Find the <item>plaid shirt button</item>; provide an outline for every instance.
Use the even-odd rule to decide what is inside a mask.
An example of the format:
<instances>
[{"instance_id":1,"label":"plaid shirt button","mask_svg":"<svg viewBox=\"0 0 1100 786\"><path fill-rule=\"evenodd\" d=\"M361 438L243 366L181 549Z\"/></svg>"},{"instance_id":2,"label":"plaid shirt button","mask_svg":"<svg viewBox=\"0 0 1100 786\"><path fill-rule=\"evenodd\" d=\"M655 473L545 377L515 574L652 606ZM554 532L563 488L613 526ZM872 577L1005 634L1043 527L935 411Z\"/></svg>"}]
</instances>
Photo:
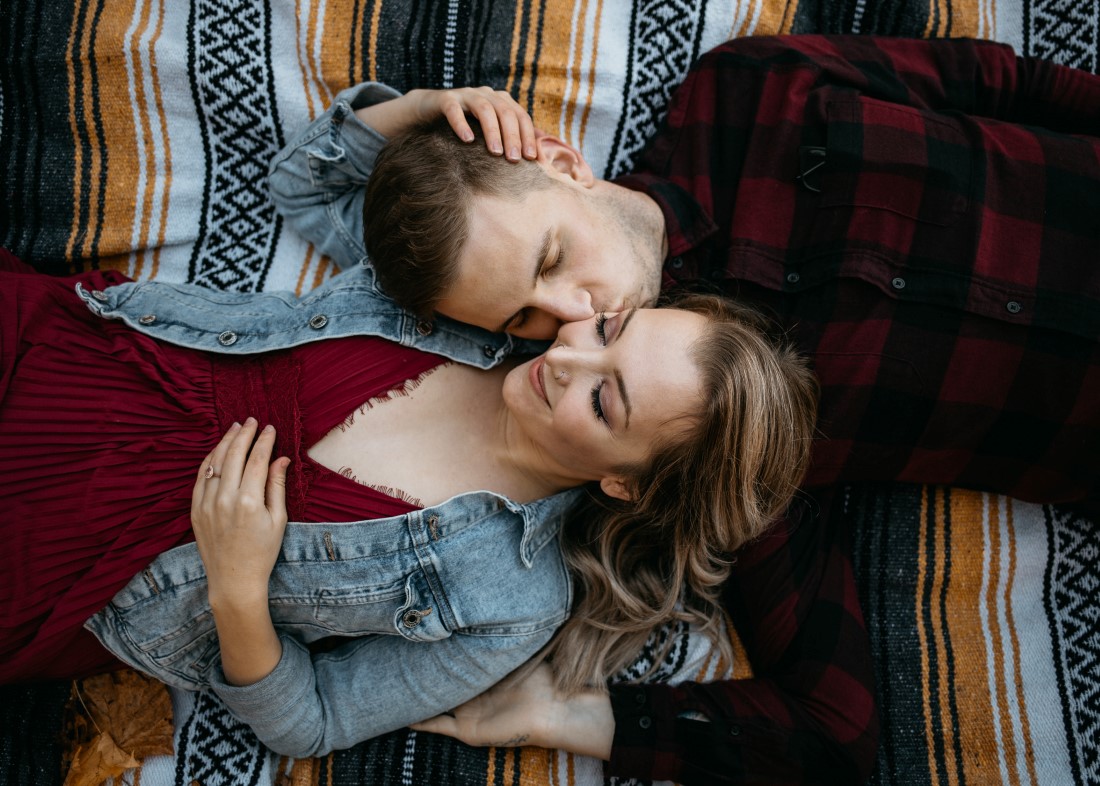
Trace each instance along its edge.
<instances>
[{"instance_id":1,"label":"plaid shirt button","mask_svg":"<svg viewBox=\"0 0 1100 786\"><path fill-rule=\"evenodd\" d=\"M644 729L648 729L651 727L652 723L651 719L647 716L642 716L638 722L640 728Z\"/></svg>"},{"instance_id":2,"label":"plaid shirt button","mask_svg":"<svg viewBox=\"0 0 1100 786\"><path fill-rule=\"evenodd\" d=\"M905 279L900 277L894 277L891 282L892 287L898 290L904 289L906 285Z\"/></svg>"},{"instance_id":3,"label":"plaid shirt button","mask_svg":"<svg viewBox=\"0 0 1100 786\"><path fill-rule=\"evenodd\" d=\"M1019 302L1015 301L1009 301L1006 305L1007 311L1013 314L1019 314L1022 310L1022 306Z\"/></svg>"}]
</instances>

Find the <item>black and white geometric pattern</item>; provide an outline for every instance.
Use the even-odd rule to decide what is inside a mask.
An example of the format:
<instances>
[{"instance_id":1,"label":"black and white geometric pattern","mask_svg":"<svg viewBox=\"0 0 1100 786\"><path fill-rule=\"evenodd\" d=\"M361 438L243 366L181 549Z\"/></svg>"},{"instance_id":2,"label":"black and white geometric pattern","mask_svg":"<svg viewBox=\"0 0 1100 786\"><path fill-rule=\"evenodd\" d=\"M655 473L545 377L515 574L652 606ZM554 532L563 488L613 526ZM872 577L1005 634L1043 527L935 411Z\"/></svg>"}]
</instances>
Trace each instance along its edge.
<instances>
[{"instance_id":1,"label":"black and white geometric pattern","mask_svg":"<svg viewBox=\"0 0 1100 786\"><path fill-rule=\"evenodd\" d=\"M673 624L667 624L651 634L637 659L612 676L611 683L622 683L641 680L647 683L676 681L686 678L681 672L688 658L691 641L691 630L686 623L679 621ZM652 673L643 680L643 676L651 669L662 651L668 645L668 650Z\"/></svg>"},{"instance_id":2,"label":"black and white geometric pattern","mask_svg":"<svg viewBox=\"0 0 1100 786\"><path fill-rule=\"evenodd\" d=\"M244 292L261 291L281 224L266 191L266 165L285 142L275 109L269 5L248 0L198 0L191 5L188 27L188 73L204 146L205 178L198 239L195 243L189 267L188 281L219 289Z\"/></svg>"},{"instance_id":3,"label":"black and white geometric pattern","mask_svg":"<svg viewBox=\"0 0 1100 786\"><path fill-rule=\"evenodd\" d=\"M697 58L706 15L707 0L635 0L632 11L628 58L626 64L624 105L615 134L604 178L611 178L630 170L637 155L651 137L667 112L671 93L682 81L689 67Z\"/></svg>"},{"instance_id":4,"label":"black and white geometric pattern","mask_svg":"<svg viewBox=\"0 0 1100 786\"><path fill-rule=\"evenodd\" d=\"M1063 0L1025 0L1025 16L1024 47L1027 54L1051 59L1062 64L1094 72L1098 72L1098 48L1100 29L1100 4L1093 0L1068 3Z\"/></svg>"},{"instance_id":5,"label":"black and white geometric pattern","mask_svg":"<svg viewBox=\"0 0 1100 786\"><path fill-rule=\"evenodd\" d=\"M1056 671L1074 784L1100 784L1100 667L1100 525L1068 512L1047 508L1048 561L1044 585L1044 604L1050 621Z\"/></svg>"},{"instance_id":6,"label":"black and white geometric pattern","mask_svg":"<svg viewBox=\"0 0 1100 786\"><path fill-rule=\"evenodd\" d=\"M194 694L193 708L182 724L178 723L178 738L176 744L174 786L190 786L196 782L206 786L254 786L272 781L268 766L270 753L259 741L250 728L233 717L217 697L208 692ZM143 773L143 781L150 781Z\"/></svg>"}]
</instances>

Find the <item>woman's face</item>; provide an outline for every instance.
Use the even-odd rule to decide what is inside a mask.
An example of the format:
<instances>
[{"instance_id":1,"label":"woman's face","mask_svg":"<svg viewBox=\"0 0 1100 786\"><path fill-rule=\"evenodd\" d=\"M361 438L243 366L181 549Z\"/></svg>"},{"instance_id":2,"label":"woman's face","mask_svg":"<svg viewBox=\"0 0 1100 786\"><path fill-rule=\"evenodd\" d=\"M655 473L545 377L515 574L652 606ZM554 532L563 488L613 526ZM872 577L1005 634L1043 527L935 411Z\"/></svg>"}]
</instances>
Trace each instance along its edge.
<instances>
[{"instance_id":1,"label":"woman's face","mask_svg":"<svg viewBox=\"0 0 1100 786\"><path fill-rule=\"evenodd\" d=\"M564 324L548 352L510 371L504 386L505 402L522 431L549 460L581 480L603 480L618 473L619 468L645 461L656 439L669 434L679 418L696 413L702 407L701 378L689 350L706 331L706 317L690 312L673 309L635 309Z\"/></svg>"}]
</instances>

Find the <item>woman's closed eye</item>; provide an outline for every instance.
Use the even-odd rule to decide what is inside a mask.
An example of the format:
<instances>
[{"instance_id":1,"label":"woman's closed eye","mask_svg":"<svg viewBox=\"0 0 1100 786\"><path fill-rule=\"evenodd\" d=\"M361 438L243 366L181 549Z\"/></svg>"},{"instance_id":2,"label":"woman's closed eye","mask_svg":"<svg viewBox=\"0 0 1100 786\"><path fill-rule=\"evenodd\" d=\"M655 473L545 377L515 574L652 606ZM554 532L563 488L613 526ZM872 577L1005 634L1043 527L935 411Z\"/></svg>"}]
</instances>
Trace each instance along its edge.
<instances>
[{"instance_id":1,"label":"woman's closed eye","mask_svg":"<svg viewBox=\"0 0 1100 786\"><path fill-rule=\"evenodd\" d=\"M605 415L600 396L603 386L603 382L599 382L594 388L591 393L591 398L593 411L597 419L607 425L609 425Z\"/></svg>"},{"instance_id":2,"label":"woman's closed eye","mask_svg":"<svg viewBox=\"0 0 1100 786\"><path fill-rule=\"evenodd\" d=\"M607 320L606 313L602 312L597 315L595 322L595 330L600 341L606 346L607 340L605 327Z\"/></svg>"}]
</instances>

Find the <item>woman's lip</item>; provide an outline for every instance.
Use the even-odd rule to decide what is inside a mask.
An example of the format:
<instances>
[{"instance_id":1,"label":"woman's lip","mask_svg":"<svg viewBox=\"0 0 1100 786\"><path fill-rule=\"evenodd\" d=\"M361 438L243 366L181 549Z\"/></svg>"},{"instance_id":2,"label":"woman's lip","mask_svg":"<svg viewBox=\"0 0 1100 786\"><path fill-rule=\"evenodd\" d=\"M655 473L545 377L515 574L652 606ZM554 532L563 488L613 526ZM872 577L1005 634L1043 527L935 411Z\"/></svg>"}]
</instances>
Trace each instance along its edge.
<instances>
[{"instance_id":1,"label":"woman's lip","mask_svg":"<svg viewBox=\"0 0 1100 786\"><path fill-rule=\"evenodd\" d=\"M545 361L545 356L540 356L531 363L528 374L530 383L537 395L545 401L548 407L549 403L544 384L542 375L542 371Z\"/></svg>"}]
</instances>

